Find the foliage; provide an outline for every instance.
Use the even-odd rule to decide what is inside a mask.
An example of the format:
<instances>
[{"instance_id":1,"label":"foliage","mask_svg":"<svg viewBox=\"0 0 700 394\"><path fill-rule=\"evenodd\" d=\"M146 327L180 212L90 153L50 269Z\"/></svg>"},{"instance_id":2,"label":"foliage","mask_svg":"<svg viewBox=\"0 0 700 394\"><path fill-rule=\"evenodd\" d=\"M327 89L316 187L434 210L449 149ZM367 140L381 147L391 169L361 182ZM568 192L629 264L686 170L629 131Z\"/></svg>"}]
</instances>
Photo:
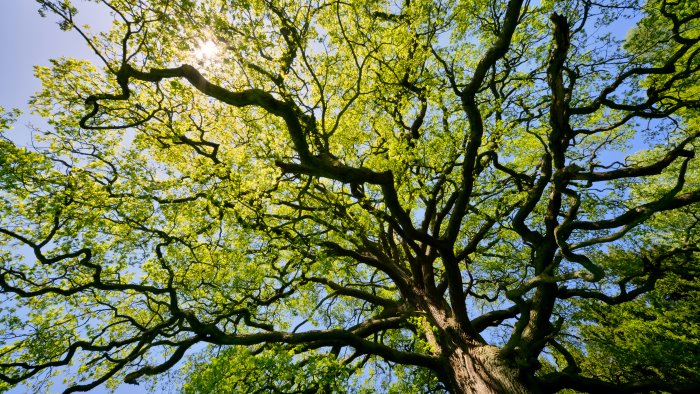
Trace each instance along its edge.
<instances>
[{"instance_id":1,"label":"foliage","mask_svg":"<svg viewBox=\"0 0 700 394\"><path fill-rule=\"evenodd\" d=\"M660 380L681 384L694 382L700 374L700 365L697 358L700 353L698 314L698 283L680 279L678 276L672 275L657 283L657 289L632 303L616 308L587 305L583 308L587 319L593 323L582 328L583 339L588 345L588 356L582 368L594 376L600 376L607 380L626 383L644 380L651 376ZM697 276L697 269L690 272Z\"/></svg>"},{"instance_id":2,"label":"foliage","mask_svg":"<svg viewBox=\"0 0 700 394\"><path fill-rule=\"evenodd\" d=\"M414 0L402 2L352 1L96 0L115 17L110 31L93 34L81 19L79 1L38 0L42 14L84 38L102 64L65 57L35 70L44 87L31 101L31 109L50 124L28 150L3 137L0 164L0 287L2 291L0 377L8 386L66 376L66 393L153 379L174 368L183 371L183 392L257 391L302 392L552 392L562 390L622 392L693 390L700 382L697 360L698 226L700 175L697 162L700 52L700 16L693 1L591 1ZM612 27L626 21L636 26L624 40ZM0 124L6 130L15 115L7 114Z\"/></svg>"}]
</instances>

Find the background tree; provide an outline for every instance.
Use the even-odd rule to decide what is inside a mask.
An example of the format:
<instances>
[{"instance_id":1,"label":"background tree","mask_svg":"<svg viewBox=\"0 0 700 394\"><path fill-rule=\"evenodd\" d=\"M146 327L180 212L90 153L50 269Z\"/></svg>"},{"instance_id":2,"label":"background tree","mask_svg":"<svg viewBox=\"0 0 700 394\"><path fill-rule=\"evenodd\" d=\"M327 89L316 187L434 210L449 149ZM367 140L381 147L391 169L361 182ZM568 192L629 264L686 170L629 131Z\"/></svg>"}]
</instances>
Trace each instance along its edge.
<instances>
[{"instance_id":1,"label":"background tree","mask_svg":"<svg viewBox=\"0 0 700 394\"><path fill-rule=\"evenodd\" d=\"M36 139L40 149L28 150L2 139L0 221L3 346L0 356L0 379L9 385L69 374L67 392L87 391L101 384L134 383L178 367L191 374L182 391L351 391L552 392L562 390L625 392L694 390L700 381L692 353L697 350L697 203L700 198L696 160L700 15L693 1L614 2L432 1L391 2L99 0L115 17L111 31L92 35L70 0L39 0L42 12L83 37L104 64L64 58L36 71L44 86L30 104L52 126ZM676 364L666 364L645 338L631 336L641 330L666 350L683 343ZM623 21L640 22L625 47L610 28Z\"/></svg>"}]
</instances>

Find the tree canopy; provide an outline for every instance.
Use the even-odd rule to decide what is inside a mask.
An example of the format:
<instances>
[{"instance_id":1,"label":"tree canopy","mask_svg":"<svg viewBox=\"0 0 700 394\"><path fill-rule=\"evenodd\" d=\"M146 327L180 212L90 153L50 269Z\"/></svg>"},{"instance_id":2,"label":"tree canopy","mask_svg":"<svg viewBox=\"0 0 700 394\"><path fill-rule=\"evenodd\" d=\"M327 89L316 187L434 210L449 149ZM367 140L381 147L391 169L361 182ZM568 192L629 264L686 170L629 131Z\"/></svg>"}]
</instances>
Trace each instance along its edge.
<instances>
[{"instance_id":1,"label":"tree canopy","mask_svg":"<svg viewBox=\"0 0 700 394\"><path fill-rule=\"evenodd\" d=\"M700 13L695 0L604 1L440 0L367 1L285 0L94 0L114 17L109 31L92 32L77 0L38 0L39 13L83 38L101 63L64 57L35 70L44 87L30 101L31 110L49 121L28 149L15 142L9 130L17 111L2 111L0 147L0 339L0 390L19 384L42 385L62 376L68 392L88 391L99 386L154 381L165 374L181 383L181 392L366 392L539 393L572 390L584 392L693 392L700 387L700 224L700 168L696 156L700 134Z\"/></svg>"}]
</instances>

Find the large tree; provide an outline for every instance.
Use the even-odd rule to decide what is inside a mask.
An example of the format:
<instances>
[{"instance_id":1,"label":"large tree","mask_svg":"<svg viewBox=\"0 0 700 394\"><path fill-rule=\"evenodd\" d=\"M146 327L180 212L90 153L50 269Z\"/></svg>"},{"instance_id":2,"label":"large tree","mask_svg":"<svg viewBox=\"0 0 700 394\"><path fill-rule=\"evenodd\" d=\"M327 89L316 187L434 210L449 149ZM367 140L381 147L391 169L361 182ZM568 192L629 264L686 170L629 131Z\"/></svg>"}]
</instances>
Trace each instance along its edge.
<instances>
[{"instance_id":1,"label":"large tree","mask_svg":"<svg viewBox=\"0 0 700 394\"><path fill-rule=\"evenodd\" d=\"M67 392L86 391L103 384L136 383L177 368L185 370L183 392L290 392L392 390L401 392L506 393L552 392L567 389L593 392L690 391L699 384L697 307L700 174L697 162L700 52L700 12L695 1L634 1L408 0L404 1L246 0L95 0L115 18L110 31L93 33L70 0L39 0L41 13L83 37L101 64L64 57L36 70L44 88L31 100L32 110L49 121L28 150L4 137L0 159L0 287L2 291L0 378L9 387L20 382L42 384L56 374L67 378ZM677 363L658 356L663 349ZM6 130L13 114L2 117Z\"/></svg>"}]
</instances>

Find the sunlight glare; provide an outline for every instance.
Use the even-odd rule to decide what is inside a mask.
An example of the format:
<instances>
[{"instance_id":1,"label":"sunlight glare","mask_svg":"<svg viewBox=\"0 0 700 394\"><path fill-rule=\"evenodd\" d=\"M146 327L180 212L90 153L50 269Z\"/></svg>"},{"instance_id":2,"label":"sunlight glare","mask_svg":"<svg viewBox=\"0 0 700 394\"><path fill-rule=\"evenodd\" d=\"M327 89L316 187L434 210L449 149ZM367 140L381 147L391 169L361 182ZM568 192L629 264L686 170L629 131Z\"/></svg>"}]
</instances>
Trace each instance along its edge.
<instances>
[{"instance_id":1,"label":"sunlight glare","mask_svg":"<svg viewBox=\"0 0 700 394\"><path fill-rule=\"evenodd\" d=\"M217 56L220 50L216 43L211 40L203 41L198 40L198 48L194 50L194 55L197 60L202 61L209 61Z\"/></svg>"}]
</instances>

